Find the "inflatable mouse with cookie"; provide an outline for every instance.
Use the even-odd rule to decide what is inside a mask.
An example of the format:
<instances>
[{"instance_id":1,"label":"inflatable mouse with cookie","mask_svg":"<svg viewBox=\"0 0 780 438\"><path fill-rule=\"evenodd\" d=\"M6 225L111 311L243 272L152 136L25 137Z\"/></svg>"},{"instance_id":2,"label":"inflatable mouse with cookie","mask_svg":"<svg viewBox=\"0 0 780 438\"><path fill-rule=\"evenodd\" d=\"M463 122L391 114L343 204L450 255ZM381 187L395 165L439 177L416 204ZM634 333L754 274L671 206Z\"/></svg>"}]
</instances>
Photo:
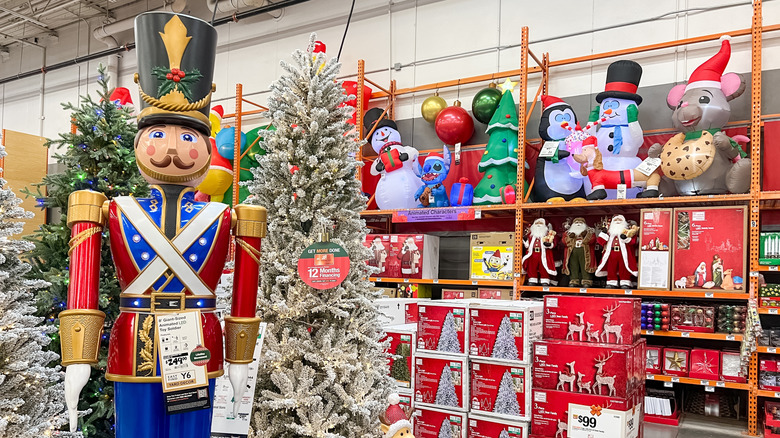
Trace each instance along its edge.
<instances>
[{"instance_id":1,"label":"inflatable mouse with cookie","mask_svg":"<svg viewBox=\"0 0 780 438\"><path fill-rule=\"evenodd\" d=\"M675 86L667 95L667 104L673 111L673 126L680 132L663 145L656 143L650 149L647 155L661 159L661 169L665 177L674 183L662 185L662 194L683 196L749 192L750 183L750 160L740 144L750 141L746 136L739 135L730 137L721 131L730 118L731 110L729 102L744 93L747 84L742 76L735 73L723 73L731 55L730 37L725 35L720 38L721 47L718 53L694 70L688 83Z\"/></svg>"}]
</instances>

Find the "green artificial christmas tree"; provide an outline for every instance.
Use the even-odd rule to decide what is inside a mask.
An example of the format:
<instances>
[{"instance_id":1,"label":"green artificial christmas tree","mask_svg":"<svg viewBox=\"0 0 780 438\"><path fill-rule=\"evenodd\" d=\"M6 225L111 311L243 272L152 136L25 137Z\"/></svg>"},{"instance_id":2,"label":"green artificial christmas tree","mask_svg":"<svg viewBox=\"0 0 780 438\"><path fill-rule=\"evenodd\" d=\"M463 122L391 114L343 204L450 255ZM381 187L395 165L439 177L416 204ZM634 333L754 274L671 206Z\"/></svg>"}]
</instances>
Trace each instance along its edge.
<instances>
[{"instance_id":1,"label":"green artificial christmas tree","mask_svg":"<svg viewBox=\"0 0 780 438\"><path fill-rule=\"evenodd\" d=\"M395 355L399 356L393 360L390 372L391 377L400 382L411 382L411 377L407 358L411 355L411 349L409 344L403 343L399 343L396 348Z\"/></svg>"},{"instance_id":2,"label":"green artificial christmas tree","mask_svg":"<svg viewBox=\"0 0 780 438\"><path fill-rule=\"evenodd\" d=\"M28 256L33 268L29 275L31 279L45 280L52 285L37 293L38 315L46 318L47 324L58 328L57 314L66 307L68 280L70 230L66 223L68 197L72 191L88 189L103 193L109 198L126 195L147 196L149 187L137 169L134 152L134 139L137 129L130 109L111 101L104 66L98 68L98 102L91 96L82 96L78 105L70 103L63 104L63 108L71 112L71 119L76 128L76 133L69 132L47 142L46 147L55 147L65 151L52 156L65 170L61 173L47 175L37 187L36 194L27 189L26 194L36 196L40 207L61 209L61 219L56 223L44 225L28 239L36 245ZM104 378L108 340L111 325L119 313L118 303L119 287L110 254L108 233L104 231L100 277L100 310L107 314L98 366L101 370L94 369L88 384L82 392L80 410L92 409L92 413L80 419L80 427L86 437L113 438L113 384ZM59 336L56 330L50 335L53 341L49 347L59 354Z\"/></svg>"},{"instance_id":3,"label":"green artificial christmas tree","mask_svg":"<svg viewBox=\"0 0 780 438\"><path fill-rule=\"evenodd\" d=\"M503 94L500 102L488 125L487 131L489 138L486 148L478 167L479 171L484 173L483 177L475 188L473 205L502 204L502 194L509 185L514 191L517 178L517 168L518 116L511 89L506 89Z\"/></svg>"}]
</instances>

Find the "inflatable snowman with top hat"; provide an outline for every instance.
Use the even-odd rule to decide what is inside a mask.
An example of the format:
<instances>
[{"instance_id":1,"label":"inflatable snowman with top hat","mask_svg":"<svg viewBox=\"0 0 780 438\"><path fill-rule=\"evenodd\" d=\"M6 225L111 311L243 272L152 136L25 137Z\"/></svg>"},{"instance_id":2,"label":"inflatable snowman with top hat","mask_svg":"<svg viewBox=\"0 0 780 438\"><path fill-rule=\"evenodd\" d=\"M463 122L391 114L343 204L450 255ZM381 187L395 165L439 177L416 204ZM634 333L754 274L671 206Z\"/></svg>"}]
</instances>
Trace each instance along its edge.
<instances>
[{"instance_id":1,"label":"inflatable snowman with top hat","mask_svg":"<svg viewBox=\"0 0 780 438\"><path fill-rule=\"evenodd\" d=\"M590 114L589 121L595 121L606 117L606 121L599 126L596 135L598 148L601 152L604 170L634 170L642 161L637 155L644 141L642 129L638 121L638 107L642 102L642 97L636 93L642 73L642 68L638 63L628 60L618 60L608 66L605 90L596 96L597 105ZM635 197L639 189L631 188L626 191L627 197ZM615 197L615 190L607 190L610 199ZM590 183L586 180L586 190L591 193Z\"/></svg>"},{"instance_id":2,"label":"inflatable snowman with top hat","mask_svg":"<svg viewBox=\"0 0 780 438\"><path fill-rule=\"evenodd\" d=\"M414 171L414 167L418 159L418 151L410 146L404 146L401 142L401 137L396 124L391 120L383 119L378 122L370 140L372 148L379 155L372 164L370 170L371 175L381 175L375 191L375 199L379 209L409 209L418 207L414 195L424 184ZM370 110L366 115L364 123L367 131L371 129L375 122Z\"/></svg>"},{"instance_id":3,"label":"inflatable snowman with top hat","mask_svg":"<svg viewBox=\"0 0 780 438\"><path fill-rule=\"evenodd\" d=\"M573 126L577 125L577 119L572 107L561 99L553 96L544 95L541 97L543 108L539 129L540 137L546 142L558 142L558 148L552 157L538 157L536 166L532 194L534 199L541 202L548 201L568 201L578 198L584 198L583 177L579 171L579 164L572 165L568 162L571 152L566 149L565 140L571 132L562 125L567 124Z\"/></svg>"}]
</instances>

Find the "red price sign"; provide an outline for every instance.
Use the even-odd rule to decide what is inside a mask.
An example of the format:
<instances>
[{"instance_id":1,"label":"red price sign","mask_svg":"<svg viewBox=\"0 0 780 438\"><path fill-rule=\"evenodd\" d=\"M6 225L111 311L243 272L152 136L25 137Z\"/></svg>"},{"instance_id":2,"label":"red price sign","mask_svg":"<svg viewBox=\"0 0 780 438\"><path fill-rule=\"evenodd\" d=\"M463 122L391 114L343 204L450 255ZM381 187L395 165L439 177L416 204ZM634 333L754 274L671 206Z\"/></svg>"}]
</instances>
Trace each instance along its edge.
<instances>
[{"instance_id":1,"label":"red price sign","mask_svg":"<svg viewBox=\"0 0 780 438\"><path fill-rule=\"evenodd\" d=\"M348 274L350 262L347 252L337 244L330 242L318 242L306 248L301 255L298 262L298 273L304 282L310 286L321 290L335 287L342 283Z\"/></svg>"}]
</instances>

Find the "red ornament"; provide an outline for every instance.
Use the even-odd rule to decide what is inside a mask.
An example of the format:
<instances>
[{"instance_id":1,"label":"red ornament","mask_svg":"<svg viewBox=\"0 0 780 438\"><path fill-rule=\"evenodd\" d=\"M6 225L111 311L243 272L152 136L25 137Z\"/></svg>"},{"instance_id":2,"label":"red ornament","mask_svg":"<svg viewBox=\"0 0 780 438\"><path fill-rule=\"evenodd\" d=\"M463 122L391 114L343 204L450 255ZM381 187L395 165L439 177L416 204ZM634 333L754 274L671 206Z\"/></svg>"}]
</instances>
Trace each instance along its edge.
<instances>
[{"instance_id":1,"label":"red ornament","mask_svg":"<svg viewBox=\"0 0 780 438\"><path fill-rule=\"evenodd\" d=\"M293 165L290 169L291 174L295 174L299 169L299 167L295 165Z\"/></svg>"},{"instance_id":2,"label":"red ornament","mask_svg":"<svg viewBox=\"0 0 780 438\"><path fill-rule=\"evenodd\" d=\"M173 79L173 81L178 83L179 81L180 83L181 78L178 76L174 76Z\"/></svg>"},{"instance_id":3,"label":"red ornament","mask_svg":"<svg viewBox=\"0 0 780 438\"><path fill-rule=\"evenodd\" d=\"M171 71L172 74L177 75L178 75L178 74L180 70L177 68L172 68Z\"/></svg>"},{"instance_id":4,"label":"red ornament","mask_svg":"<svg viewBox=\"0 0 780 438\"><path fill-rule=\"evenodd\" d=\"M184 78L186 75L184 71L182 70L181 69L178 73L178 75L180 78Z\"/></svg>"},{"instance_id":5,"label":"red ornament","mask_svg":"<svg viewBox=\"0 0 780 438\"><path fill-rule=\"evenodd\" d=\"M173 74L172 73L168 73L167 75L166 73L166 78L167 80L171 80L173 78Z\"/></svg>"},{"instance_id":6,"label":"red ornament","mask_svg":"<svg viewBox=\"0 0 780 438\"><path fill-rule=\"evenodd\" d=\"M460 107L460 102L456 101L454 105L446 108L439 112L435 121L435 131L440 140L449 145L453 145L459 143L464 144L470 139L474 131L474 123L472 118L464 108Z\"/></svg>"}]
</instances>

